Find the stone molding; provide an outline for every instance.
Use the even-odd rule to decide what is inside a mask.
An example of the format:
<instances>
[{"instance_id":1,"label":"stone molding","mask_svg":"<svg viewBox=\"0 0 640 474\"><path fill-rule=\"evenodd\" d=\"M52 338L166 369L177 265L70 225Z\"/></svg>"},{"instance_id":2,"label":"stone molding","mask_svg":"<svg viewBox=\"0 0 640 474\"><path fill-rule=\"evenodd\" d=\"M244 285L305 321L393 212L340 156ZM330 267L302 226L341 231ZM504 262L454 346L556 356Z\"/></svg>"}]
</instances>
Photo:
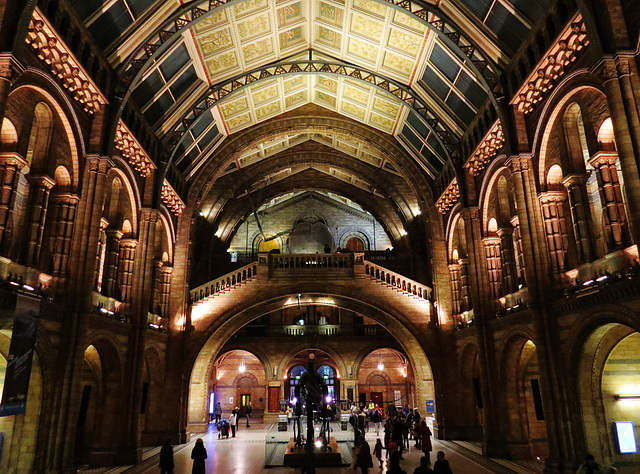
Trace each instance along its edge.
<instances>
[{"instance_id":1,"label":"stone molding","mask_svg":"<svg viewBox=\"0 0 640 474\"><path fill-rule=\"evenodd\" d=\"M468 169L476 177L487 165L491 160L497 156L505 141L502 126L499 120L497 120L487 133L471 155L464 167Z\"/></svg>"},{"instance_id":2,"label":"stone molding","mask_svg":"<svg viewBox=\"0 0 640 474\"><path fill-rule=\"evenodd\" d=\"M115 139L115 148L119 150L124 158L126 158L129 163L142 177L147 177L151 171L157 168L149 156L141 145L127 127L122 120L118 120Z\"/></svg>"},{"instance_id":3,"label":"stone molding","mask_svg":"<svg viewBox=\"0 0 640 474\"><path fill-rule=\"evenodd\" d=\"M458 200L460 196L459 186L456 178L454 178L436 202L435 206L441 214L445 214L448 210L452 208Z\"/></svg>"},{"instance_id":4,"label":"stone molding","mask_svg":"<svg viewBox=\"0 0 640 474\"><path fill-rule=\"evenodd\" d=\"M106 97L104 96L69 48L38 8L36 7L31 18L25 42L35 50L37 57L49 67L50 71L71 94L73 98L81 104L87 113L92 114L99 110L101 106L108 103Z\"/></svg>"},{"instance_id":5,"label":"stone molding","mask_svg":"<svg viewBox=\"0 0 640 474\"><path fill-rule=\"evenodd\" d=\"M577 13L561 33L525 81L510 103L516 106L517 110L526 114L530 113L534 108L535 104L542 100L547 92L555 86L559 78L567 72L568 66L578 58L578 53L589 44L585 25L581 13Z\"/></svg>"}]
</instances>

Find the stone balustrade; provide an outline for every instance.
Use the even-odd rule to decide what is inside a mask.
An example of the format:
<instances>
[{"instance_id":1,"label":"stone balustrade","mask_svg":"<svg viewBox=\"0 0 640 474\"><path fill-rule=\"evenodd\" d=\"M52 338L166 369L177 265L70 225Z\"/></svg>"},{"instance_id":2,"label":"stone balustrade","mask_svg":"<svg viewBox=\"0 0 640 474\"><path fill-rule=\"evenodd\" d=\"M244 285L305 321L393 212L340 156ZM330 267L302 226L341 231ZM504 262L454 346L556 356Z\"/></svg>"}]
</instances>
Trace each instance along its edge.
<instances>
[{"instance_id":1,"label":"stone balustrade","mask_svg":"<svg viewBox=\"0 0 640 474\"><path fill-rule=\"evenodd\" d=\"M432 289L427 286L390 271L380 266L374 264L368 261L365 261L365 274L371 278L381 282L401 291L408 295L411 295L424 300L431 301L432 299Z\"/></svg>"},{"instance_id":2,"label":"stone balustrade","mask_svg":"<svg viewBox=\"0 0 640 474\"><path fill-rule=\"evenodd\" d=\"M193 304L205 299L216 294L236 286L253 278L257 273L258 265L255 263L251 263L234 271L213 280L190 291L191 300Z\"/></svg>"}]
</instances>

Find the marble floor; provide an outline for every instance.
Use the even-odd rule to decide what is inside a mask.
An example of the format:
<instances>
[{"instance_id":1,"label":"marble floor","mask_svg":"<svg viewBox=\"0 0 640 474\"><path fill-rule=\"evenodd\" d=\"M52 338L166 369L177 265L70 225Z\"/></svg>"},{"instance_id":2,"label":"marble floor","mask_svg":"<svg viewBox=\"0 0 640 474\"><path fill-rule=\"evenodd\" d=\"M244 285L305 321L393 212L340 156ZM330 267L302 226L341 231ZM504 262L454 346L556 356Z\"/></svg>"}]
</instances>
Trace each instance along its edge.
<instances>
[{"instance_id":1,"label":"marble floor","mask_svg":"<svg viewBox=\"0 0 640 474\"><path fill-rule=\"evenodd\" d=\"M255 423L249 428L241 426L235 438L219 439L214 425L210 425L208 432L199 436L203 438L208 455L206 462L207 473L236 474L254 474L258 473L281 474L301 473L301 469L277 466L265 468L265 459L269 459L272 464L279 464L278 456L283 456L285 447L275 449L269 444L281 439L292 436L292 432L278 432L277 425ZM512 473L529 474L542 472L542 463L533 462L532 465L520 465L507 461L487 459L478 454L477 447L469 444L433 440L434 451L443 450L453 469L456 474ZM112 474L124 472L132 474L145 473L159 473L158 460L159 447L145 451L142 463L128 468L113 469L105 472ZM187 474L191 472L192 464L190 454L197 436L193 436L188 444L174 446L175 474ZM418 449L412 447L409 451L405 451L401 466L409 474L418 466L421 453ZM352 439L352 431L341 432L336 422L333 435L338 439L342 439L346 441L339 446L345 462L351 462L351 453L347 446L346 439ZM347 466L334 468L317 468L316 473L321 474L355 473ZM375 467L369 470L370 474L386 473L387 463L383 460L383 467L379 468L378 461L374 459ZM377 437L375 431L371 431L365 436L373 451Z\"/></svg>"}]
</instances>

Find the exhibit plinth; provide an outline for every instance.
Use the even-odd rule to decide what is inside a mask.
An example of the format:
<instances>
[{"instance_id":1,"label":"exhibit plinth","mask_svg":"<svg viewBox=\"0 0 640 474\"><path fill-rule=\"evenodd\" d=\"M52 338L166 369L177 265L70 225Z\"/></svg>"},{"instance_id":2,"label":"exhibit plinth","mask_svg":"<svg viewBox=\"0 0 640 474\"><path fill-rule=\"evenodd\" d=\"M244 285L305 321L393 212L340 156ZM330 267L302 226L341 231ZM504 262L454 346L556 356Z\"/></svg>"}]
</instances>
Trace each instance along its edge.
<instances>
[{"instance_id":1,"label":"exhibit plinth","mask_svg":"<svg viewBox=\"0 0 640 474\"><path fill-rule=\"evenodd\" d=\"M328 449L325 452L324 447L318 448L314 448L314 463L315 467L337 467L342 466L342 458L336 440L332 437L329 441ZM302 467L306 466L306 456L305 447L295 447L293 438L290 438L284 458L284 466L295 467Z\"/></svg>"}]
</instances>

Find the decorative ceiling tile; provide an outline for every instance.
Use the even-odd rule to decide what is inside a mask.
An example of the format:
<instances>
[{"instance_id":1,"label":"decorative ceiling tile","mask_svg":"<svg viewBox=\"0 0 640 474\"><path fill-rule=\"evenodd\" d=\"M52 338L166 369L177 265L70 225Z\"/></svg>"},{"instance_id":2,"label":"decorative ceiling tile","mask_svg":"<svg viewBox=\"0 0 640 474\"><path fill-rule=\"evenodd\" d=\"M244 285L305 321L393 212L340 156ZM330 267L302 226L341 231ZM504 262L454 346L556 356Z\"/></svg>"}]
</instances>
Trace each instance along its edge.
<instances>
[{"instance_id":1,"label":"decorative ceiling tile","mask_svg":"<svg viewBox=\"0 0 640 474\"><path fill-rule=\"evenodd\" d=\"M371 113L370 116L369 122L373 125L389 133L392 132L395 125L395 120L392 120L384 116L375 113Z\"/></svg>"},{"instance_id":2,"label":"decorative ceiling tile","mask_svg":"<svg viewBox=\"0 0 640 474\"><path fill-rule=\"evenodd\" d=\"M238 62L235 51L230 51L211 58L206 61L207 70L213 78L215 74L235 67L238 65Z\"/></svg>"},{"instance_id":3,"label":"decorative ceiling tile","mask_svg":"<svg viewBox=\"0 0 640 474\"><path fill-rule=\"evenodd\" d=\"M290 110L290 109L304 104L308 102L308 95L306 90L303 90L285 98L285 103L286 109Z\"/></svg>"},{"instance_id":4,"label":"decorative ceiling tile","mask_svg":"<svg viewBox=\"0 0 640 474\"><path fill-rule=\"evenodd\" d=\"M277 10L277 15L278 27L282 28L293 24L304 19L302 12L302 2L298 2L282 7Z\"/></svg>"},{"instance_id":5,"label":"decorative ceiling tile","mask_svg":"<svg viewBox=\"0 0 640 474\"><path fill-rule=\"evenodd\" d=\"M257 120L262 120L280 113L281 111L281 106L280 101L276 101L256 109L255 111Z\"/></svg>"},{"instance_id":6,"label":"decorative ceiling tile","mask_svg":"<svg viewBox=\"0 0 640 474\"><path fill-rule=\"evenodd\" d=\"M259 15L253 16L237 23L237 31L242 42L247 41L258 37L271 31L271 27L268 12L265 12Z\"/></svg>"},{"instance_id":7,"label":"decorative ceiling tile","mask_svg":"<svg viewBox=\"0 0 640 474\"><path fill-rule=\"evenodd\" d=\"M220 107L224 117L231 117L240 113L248 111L249 106L246 97L242 97L226 103L225 103Z\"/></svg>"},{"instance_id":8,"label":"decorative ceiling tile","mask_svg":"<svg viewBox=\"0 0 640 474\"><path fill-rule=\"evenodd\" d=\"M321 91L316 91L315 94L314 101L320 105L326 106L331 108L335 110L336 104L336 98L332 96Z\"/></svg>"},{"instance_id":9,"label":"decorative ceiling tile","mask_svg":"<svg viewBox=\"0 0 640 474\"><path fill-rule=\"evenodd\" d=\"M353 7L358 10L377 16L380 18L384 18L388 11L388 7L382 3L372 0L353 0Z\"/></svg>"},{"instance_id":10,"label":"decorative ceiling tile","mask_svg":"<svg viewBox=\"0 0 640 474\"><path fill-rule=\"evenodd\" d=\"M401 11L397 10L394 12L393 23L403 26L423 35L426 31L427 27L423 24L411 16Z\"/></svg>"},{"instance_id":11,"label":"decorative ceiling tile","mask_svg":"<svg viewBox=\"0 0 640 474\"><path fill-rule=\"evenodd\" d=\"M366 112L364 108L355 105L348 102L343 101L341 104L340 110L348 115L352 116L359 120L364 120Z\"/></svg>"},{"instance_id":12,"label":"decorative ceiling tile","mask_svg":"<svg viewBox=\"0 0 640 474\"><path fill-rule=\"evenodd\" d=\"M400 74L407 77L411 75L415 62L403 56L390 52L385 52L384 59L382 64L384 68L391 70Z\"/></svg>"},{"instance_id":13,"label":"decorative ceiling tile","mask_svg":"<svg viewBox=\"0 0 640 474\"><path fill-rule=\"evenodd\" d=\"M365 92L359 88L356 88L351 86L345 85L343 92L343 96L347 98L351 99L363 105L367 105L369 98L369 94L370 90Z\"/></svg>"},{"instance_id":14,"label":"decorative ceiling tile","mask_svg":"<svg viewBox=\"0 0 640 474\"><path fill-rule=\"evenodd\" d=\"M226 120L227 127L229 128L230 132L236 131L245 125L250 124L251 122L251 115L247 112L235 117Z\"/></svg>"},{"instance_id":15,"label":"decorative ceiling tile","mask_svg":"<svg viewBox=\"0 0 640 474\"><path fill-rule=\"evenodd\" d=\"M376 61L378 50L375 46L355 38L351 37L349 40L349 44L348 53L358 57L367 61L371 63L375 63Z\"/></svg>"},{"instance_id":16,"label":"decorative ceiling tile","mask_svg":"<svg viewBox=\"0 0 640 474\"><path fill-rule=\"evenodd\" d=\"M222 29L216 30L201 36L200 41L201 50L205 58L229 48L233 46L233 41L230 29L228 28L224 28Z\"/></svg>"},{"instance_id":17,"label":"decorative ceiling tile","mask_svg":"<svg viewBox=\"0 0 640 474\"><path fill-rule=\"evenodd\" d=\"M389 37L388 45L397 49L407 54L415 57L419 52L423 41L422 37L406 32L397 28L392 28Z\"/></svg>"},{"instance_id":18,"label":"decorative ceiling tile","mask_svg":"<svg viewBox=\"0 0 640 474\"><path fill-rule=\"evenodd\" d=\"M400 108L399 105L389 102L378 97L375 97L373 105L373 109L394 118L396 117Z\"/></svg>"},{"instance_id":19,"label":"decorative ceiling tile","mask_svg":"<svg viewBox=\"0 0 640 474\"><path fill-rule=\"evenodd\" d=\"M234 13L237 18L243 17L251 14L262 9L267 8L268 4L268 0L247 0L239 3L236 3L233 7Z\"/></svg>"},{"instance_id":20,"label":"decorative ceiling tile","mask_svg":"<svg viewBox=\"0 0 640 474\"><path fill-rule=\"evenodd\" d=\"M297 90L308 85L307 80L308 76L298 75L300 76L295 76L291 79L287 80L284 80L284 93L287 94L295 90Z\"/></svg>"},{"instance_id":21,"label":"decorative ceiling tile","mask_svg":"<svg viewBox=\"0 0 640 474\"><path fill-rule=\"evenodd\" d=\"M353 13L351 23L350 30L355 33L373 40L379 40L382 36L384 29L384 25L381 21L375 20L370 17L355 13Z\"/></svg>"},{"instance_id":22,"label":"decorative ceiling tile","mask_svg":"<svg viewBox=\"0 0 640 474\"><path fill-rule=\"evenodd\" d=\"M260 105L266 102L270 101L274 99L280 95L277 81L273 80L274 81L269 81L268 85L259 85L264 87L259 87L251 88L251 93L254 105Z\"/></svg>"},{"instance_id":23,"label":"decorative ceiling tile","mask_svg":"<svg viewBox=\"0 0 640 474\"><path fill-rule=\"evenodd\" d=\"M195 27L195 32L198 34L213 28L217 28L225 24L229 21L227 13L228 9L222 9L213 13L206 18L197 23Z\"/></svg>"},{"instance_id":24,"label":"decorative ceiling tile","mask_svg":"<svg viewBox=\"0 0 640 474\"><path fill-rule=\"evenodd\" d=\"M321 88L328 91L332 93L337 93L338 82L330 77L324 76L316 76L316 83L317 87Z\"/></svg>"},{"instance_id":25,"label":"decorative ceiling tile","mask_svg":"<svg viewBox=\"0 0 640 474\"><path fill-rule=\"evenodd\" d=\"M267 57L268 56L273 56L274 49L273 48L272 37L268 37L253 43L242 46L242 50L245 62L245 63Z\"/></svg>"},{"instance_id":26,"label":"decorative ceiling tile","mask_svg":"<svg viewBox=\"0 0 640 474\"><path fill-rule=\"evenodd\" d=\"M340 49L342 41L342 34L330 29L320 25L316 25L316 30L315 39L321 44L334 49Z\"/></svg>"},{"instance_id":27,"label":"decorative ceiling tile","mask_svg":"<svg viewBox=\"0 0 640 474\"><path fill-rule=\"evenodd\" d=\"M343 26L344 10L341 8L331 4L324 2L320 1L316 8L317 14L316 18L319 20L340 28Z\"/></svg>"},{"instance_id":28,"label":"decorative ceiling tile","mask_svg":"<svg viewBox=\"0 0 640 474\"><path fill-rule=\"evenodd\" d=\"M297 26L289 30L279 33L279 39L280 49L282 50L291 48L298 45L306 43L305 27L301 26Z\"/></svg>"}]
</instances>

